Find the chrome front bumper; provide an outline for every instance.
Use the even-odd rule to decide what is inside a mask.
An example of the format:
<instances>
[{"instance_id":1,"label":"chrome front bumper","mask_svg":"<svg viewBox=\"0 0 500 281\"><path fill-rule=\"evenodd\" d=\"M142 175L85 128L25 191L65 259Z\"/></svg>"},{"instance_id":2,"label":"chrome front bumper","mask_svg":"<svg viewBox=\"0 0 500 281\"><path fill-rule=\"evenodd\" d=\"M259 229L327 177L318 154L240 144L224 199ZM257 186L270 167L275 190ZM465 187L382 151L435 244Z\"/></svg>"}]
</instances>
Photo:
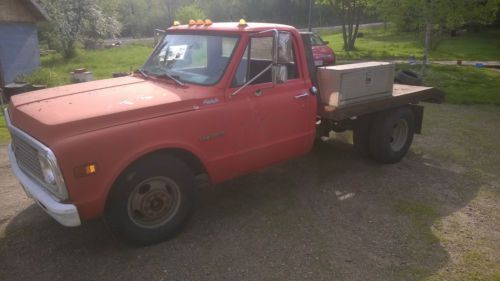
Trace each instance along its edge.
<instances>
[{"instance_id":1,"label":"chrome front bumper","mask_svg":"<svg viewBox=\"0 0 500 281\"><path fill-rule=\"evenodd\" d=\"M11 145L8 146L8 151L11 167L15 175L21 184L24 190L29 197L33 198L42 209L62 225L70 227L79 226L81 223L77 208L72 204L64 204L57 201L57 199L35 180L31 179L28 175L24 173L18 165L13 151Z\"/></svg>"}]
</instances>

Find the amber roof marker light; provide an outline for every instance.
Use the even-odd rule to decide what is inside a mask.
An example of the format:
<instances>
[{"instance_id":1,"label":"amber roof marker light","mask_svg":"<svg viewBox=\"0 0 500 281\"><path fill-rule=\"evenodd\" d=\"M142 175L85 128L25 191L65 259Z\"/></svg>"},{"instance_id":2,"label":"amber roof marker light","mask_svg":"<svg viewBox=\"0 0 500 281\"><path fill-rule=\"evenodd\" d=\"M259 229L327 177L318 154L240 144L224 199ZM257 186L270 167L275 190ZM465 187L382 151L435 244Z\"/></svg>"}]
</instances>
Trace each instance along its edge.
<instances>
[{"instance_id":1,"label":"amber roof marker light","mask_svg":"<svg viewBox=\"0 0 500 281\"><path fill-rule=\"evenodd\" d=\"M239 22L238 26L243 27L247 26L248 25L245 19L240 19Z\"/></svg>"},{"instance_id":2,"label":"amber roof marker light","mask_svg":"<svg viewBox=\"0 0 500 281\"><path fill-rule=\"evenodd\" d=\"M208 19L205 19L205 22L204 22L206 26L209 26L213 24L212 20Z\"/></svg>"},{"instance_id":3,"label":"amber roof marker light","mask_svg":"<svg viewBox=\"0 0 500 281\"><path fill-rule=\"evenodd\" d=\"M173 26L179 26L180 24L180 22L178 21L174 21L173 24Z\"/></svg>"}]
</instances>

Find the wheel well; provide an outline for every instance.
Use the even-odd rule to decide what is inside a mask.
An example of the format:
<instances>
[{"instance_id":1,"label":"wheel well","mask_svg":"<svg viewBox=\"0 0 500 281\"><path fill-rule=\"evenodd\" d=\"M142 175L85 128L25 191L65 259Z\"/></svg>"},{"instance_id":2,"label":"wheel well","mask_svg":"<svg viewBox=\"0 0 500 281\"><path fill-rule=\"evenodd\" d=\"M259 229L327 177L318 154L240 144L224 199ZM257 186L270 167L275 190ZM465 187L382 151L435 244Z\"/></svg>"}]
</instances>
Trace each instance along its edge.
<instances>
[{"instance_id":1,"label":"wheel well","mask_svg":"<svg viewBox=\"0 0 500 281\"><path fill-rule=\"evenodd\" d=\"M185 162L192 171L195 176L202 174L207 173L206 169L200 159L192 153L188 151L183 149L173 148L167 149L162 149L155 151L149 153L142 156L131 163L125 168L115 180L107 196L106 203L105 205L107 206L109 201L112 196L114 190L116 190L116 183L125 175L133 169L134 165L139 165L146 162L153 161L161 162L164 157L173 156Z\"/></svg>"},{"instance_id":2,"label":"wheel well","mask_svg":"<svg viewBox=\"0 0 500 281\"><path fill-rule=\"evenodd\" d=\"M183 149L173 148L169 148L167 149L162 149L148 153L148 154L144 155L129 165L129 167L141 162L150 160L157 161L161 162L162 158L168 156L173 156L185 162L192 171L194 175L202 174L207 172L203 164L199 158L192 153L188 151Z\"/></svg>"}]
</instances>

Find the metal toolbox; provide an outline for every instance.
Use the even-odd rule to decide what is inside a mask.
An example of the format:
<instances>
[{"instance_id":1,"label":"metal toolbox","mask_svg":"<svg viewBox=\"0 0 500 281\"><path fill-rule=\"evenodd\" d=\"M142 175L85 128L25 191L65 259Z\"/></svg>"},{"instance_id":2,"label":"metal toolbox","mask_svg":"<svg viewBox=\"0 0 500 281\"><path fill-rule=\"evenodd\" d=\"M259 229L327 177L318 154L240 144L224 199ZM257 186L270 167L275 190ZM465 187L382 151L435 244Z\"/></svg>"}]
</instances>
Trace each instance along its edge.
<instances>
[{"instance_id":1,"label":"metal toolbox","mask_svg":"<svg viewBox=\"0 0 500 281\"><path fill-rule=\"evenodd\" d=\"M321 102L328 105L336 107L342 107L369 100L383 98L392 95L395 66L394 64L385 62L366 62L362 63L323 67L318 68L318 79L320 91Z\"/></svg>"}]
</instances>

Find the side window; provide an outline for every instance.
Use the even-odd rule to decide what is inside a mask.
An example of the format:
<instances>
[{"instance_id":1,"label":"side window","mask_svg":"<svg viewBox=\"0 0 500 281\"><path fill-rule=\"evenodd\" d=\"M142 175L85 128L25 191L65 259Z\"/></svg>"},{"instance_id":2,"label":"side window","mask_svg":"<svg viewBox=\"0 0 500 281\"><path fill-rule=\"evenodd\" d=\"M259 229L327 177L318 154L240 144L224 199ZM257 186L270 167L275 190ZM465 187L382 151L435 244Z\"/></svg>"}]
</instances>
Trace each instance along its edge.
<instances>
[{"instance_id":1,"label":"side window","mask_svg":"<svg viewBox=\"0 0 500 281\"><path fill-rule=\"evenodd\" d=\"M256 37L251 39L250 45L246 49L244 54L242 57L235 75L232 82L231 87L237 87L241 86L261 72L272 62L273 37ZM271 71L269 70L251 83L254 84L267 83L272 82ZM250 58L249 55L249 50L250 52Z\"/></svg>"},{"instance_id":2,"label":"side window","mask_svg":"<svg viewBox=\"0 0 500 281\"><path fill-rule=\"evenodd\" d=\"M255 37L251 38L250 49L250 62L248 74L249 75L249 79L256 76L272 63L273 43L273 37ZM251 83L254 84L268 83L272 82L271 70L268 70L253 82Z\"/></svg>"},{"instance_id":3,"label":"side window","mask_svg":"<svg viewBox=\"0 0 500 281\"><path fill-rule=\"evenodd\" d=\"M273 43L273 37L253 37L251 41L240 61L238 68L231 84L232 88L241 86L261 72L272 63ZM297 69L296 59L292 36L287 32L281 32L278 48L278 63L286 65L288 70L288 79L294 79L299 77ZM251 84L272 83L272 73L269 69Z\"/></svg>"},{"instance_id":4,"label":"side window","mask_svg":"<svg viewBox=\"0 0 500 281\"><path fill-rule=\"evenodd\" d=\"M272 61L273 37L254 37L256 38L251 38L251 60L264 60L270 62Z\"/></svg>"},{"instance_id":5,"label":"side window","mask_svg":"<svg viewBox=\"0 0 500 281\"><path fill-rule=\"evenodd\" d=\"M292 35L288 32L280 32L278 50L278 63L283 64L287 66L288 74L288 79L295 79L299 77L297 67L295 52Z\"/></svg>"}]
</instances>

